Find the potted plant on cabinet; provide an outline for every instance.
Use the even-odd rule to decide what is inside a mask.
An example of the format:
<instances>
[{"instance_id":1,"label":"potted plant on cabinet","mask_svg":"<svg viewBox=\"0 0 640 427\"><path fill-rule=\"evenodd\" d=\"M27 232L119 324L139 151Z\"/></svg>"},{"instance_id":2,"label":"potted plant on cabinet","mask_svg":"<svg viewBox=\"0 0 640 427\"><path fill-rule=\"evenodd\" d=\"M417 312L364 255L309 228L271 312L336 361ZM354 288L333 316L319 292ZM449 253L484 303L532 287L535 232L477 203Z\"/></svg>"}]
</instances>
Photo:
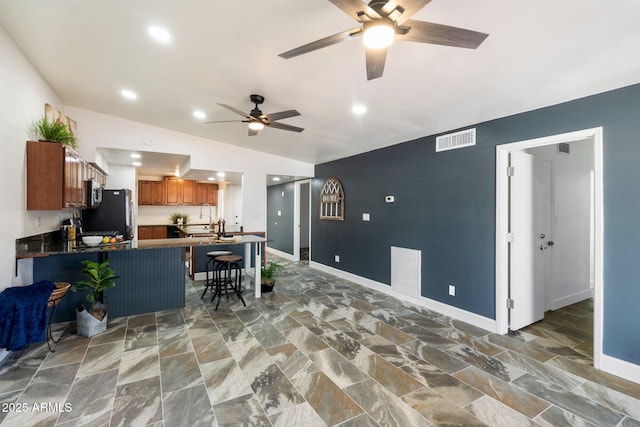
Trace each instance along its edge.
<instances>
[{"instance_id":1,"label":"potted plant on cabinet","mask_svg":"<svg viewBox=\"0 0 640 427\"><path fill-rule=\"evenodd\" d=\"M273 290L275 283L275 278L279 271L284 268L279 262L275 261L270 261L267 267L263 266L261 268L261 293L271 292Z\"/></svg>"},{"instance_id":2,"label":"potted plant on cabinet","mask_svg":"<svg viewBox=\"0 0 640 427\"><path fill-rule=\"evenodd\" d=\"M58 142L76 149L77 144L76 137L65 124L49 119L45 116L33 122L30 129L33 132L43 141Z\"/></svg>"},{"instance_id":3,"label":"potted plant on cabinet","mask_svg":"<svg viewBox=\"0 0 640 427\"><path fill-rule=\"evenodd\" d=\"M76 308L77 330L77 334L81 336L90 337L105 331L107 326L107 306L104 302L103 291L116 285L115 281L119 278L109 266L109 260L107 259L101 262L97 262L89 260L82 260L84 267L82 271L87 280L83 280L76 283L71 287L72 291L88 291L86 298L91 304L91 308L88 311L85 306L80 303Z\"/></svg>"}]
</instances>

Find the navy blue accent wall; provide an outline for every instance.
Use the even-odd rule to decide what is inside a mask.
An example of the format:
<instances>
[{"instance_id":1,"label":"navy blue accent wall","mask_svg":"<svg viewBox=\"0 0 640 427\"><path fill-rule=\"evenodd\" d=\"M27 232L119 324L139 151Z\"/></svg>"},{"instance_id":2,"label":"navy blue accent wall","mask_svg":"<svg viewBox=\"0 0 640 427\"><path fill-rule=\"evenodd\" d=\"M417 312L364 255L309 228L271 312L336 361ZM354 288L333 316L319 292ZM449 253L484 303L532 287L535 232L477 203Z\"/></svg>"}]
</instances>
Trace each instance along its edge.
<instances>
[{"instance_id":1,"label":"navy blue accent wall","mask_svg":"<svg viewBox=\"0 0 640 427\"><path fill-rule=\"evenodd\" d=\"M293 255L294 237L293 231L295 214L294 209L294 203L295 185L292 183L286 183L267 187L267 238L269 239L268 246L283 252ZM281 215L277 216L279 210Z\"/></svg>"},{"instance_id":2,"label":"navy blue accent wall","mask_svg":"<svg viewBox=\"0 0 640 427\"><path fill-rule=\"evenodd\" d=\"M604 133L604 353L640 365L640 340L629 338L640 336L640 311L637 306L640 296L640 229L640 196L637 189L640 184L640 134L638 122L640 115L640 84L524 113L464 127L477 129L477 146L435 154L435 135L355 156L316 166L312 195L312 257L314 261L383 283L390 284L390 245L422 250L422 295L489 318L495 318L495 148L501 144L602 126ZM325 179L333 176L341 180L345 193L345 222L319 221L319 191ZM447 295L447 284L457 285L457 296L453 298ZM384 202L384 195L394 195L397 201L391 205ZM364 211L372 216L370 223L361 220ZM334 254L340 254L340 263L334 263Z\"/></svg>"}]
</instances>

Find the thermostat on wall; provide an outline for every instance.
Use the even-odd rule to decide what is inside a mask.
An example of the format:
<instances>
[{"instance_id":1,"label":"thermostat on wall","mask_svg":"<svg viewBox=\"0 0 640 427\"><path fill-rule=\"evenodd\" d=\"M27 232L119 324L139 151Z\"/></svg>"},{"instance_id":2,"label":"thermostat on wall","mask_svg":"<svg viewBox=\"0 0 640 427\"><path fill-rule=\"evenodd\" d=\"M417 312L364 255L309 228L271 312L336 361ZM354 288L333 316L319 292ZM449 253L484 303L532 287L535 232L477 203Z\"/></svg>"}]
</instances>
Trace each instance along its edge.
<instances>
[{"instance_id":1,"label":"thermostat on wall","mask_svg":"<svg viewBox=\"0 0 640 427\"><path fill-rule=\"evenodd\" d=\"M393 203L395 200L394 196L389 195L385 197L385 202L388 203Z\"/></svg>"}]
</instances>

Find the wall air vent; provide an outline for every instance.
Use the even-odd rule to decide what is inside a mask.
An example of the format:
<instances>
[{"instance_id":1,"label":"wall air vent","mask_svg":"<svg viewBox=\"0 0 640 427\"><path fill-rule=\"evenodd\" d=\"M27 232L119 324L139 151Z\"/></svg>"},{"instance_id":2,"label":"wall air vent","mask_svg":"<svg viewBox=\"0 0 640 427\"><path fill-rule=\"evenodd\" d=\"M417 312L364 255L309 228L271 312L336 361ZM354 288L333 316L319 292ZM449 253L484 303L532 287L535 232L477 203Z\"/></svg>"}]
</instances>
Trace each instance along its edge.
<instances>
[{"instance_id":1,"label":"wall air vent","mask_svg":"<svg viewBox=\"0 0 640 427\"><path fill-rule=\"evenodd\" d=\"M440 136L436 138L436 152L444 151L466 147L476 145L476 128L466 130L445 135Z\"/></svg>"},{"instance_id":2,"label":"wall air vent","mask_svg":"<svg viewBox=\"0 0 640 427\"><path fill-rule=\"evenodd\" d=\"M558 144L557 145L557 151L560 153L570 154L570 144L568 143L560 143Z\"/></svg>"}]
</instances>

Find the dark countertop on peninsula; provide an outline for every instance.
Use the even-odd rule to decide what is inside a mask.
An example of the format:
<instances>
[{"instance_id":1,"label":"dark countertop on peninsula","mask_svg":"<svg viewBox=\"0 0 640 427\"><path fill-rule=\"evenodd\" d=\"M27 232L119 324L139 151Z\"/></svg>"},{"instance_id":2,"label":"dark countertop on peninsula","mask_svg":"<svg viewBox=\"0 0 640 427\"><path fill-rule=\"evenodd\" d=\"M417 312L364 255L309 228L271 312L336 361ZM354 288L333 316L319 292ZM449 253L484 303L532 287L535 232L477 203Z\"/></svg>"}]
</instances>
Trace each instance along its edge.
<instances>
[{"instance_id":1,"label":"dark countertop on peninsula","mask_svg":"<svg viewBox=\"0 0 640 427\"><path fill-rule=\"evenodd\" d=\"M256 235L261 233L257 232L254 234L244 233L238 236L233 240L218 240L213 237L200 237L142 240L135 240L113 244L102 244L92 247L82 244L71 242L48 242L44 240L37 240L33 239L25 242L17 242L16 247L16 259L26 258L45 257L51 255L55 255L98 252L119 251L160 248L187 247L205 245L223 245L267 242L266 238Z\"/></svg>"}]
</instances>

